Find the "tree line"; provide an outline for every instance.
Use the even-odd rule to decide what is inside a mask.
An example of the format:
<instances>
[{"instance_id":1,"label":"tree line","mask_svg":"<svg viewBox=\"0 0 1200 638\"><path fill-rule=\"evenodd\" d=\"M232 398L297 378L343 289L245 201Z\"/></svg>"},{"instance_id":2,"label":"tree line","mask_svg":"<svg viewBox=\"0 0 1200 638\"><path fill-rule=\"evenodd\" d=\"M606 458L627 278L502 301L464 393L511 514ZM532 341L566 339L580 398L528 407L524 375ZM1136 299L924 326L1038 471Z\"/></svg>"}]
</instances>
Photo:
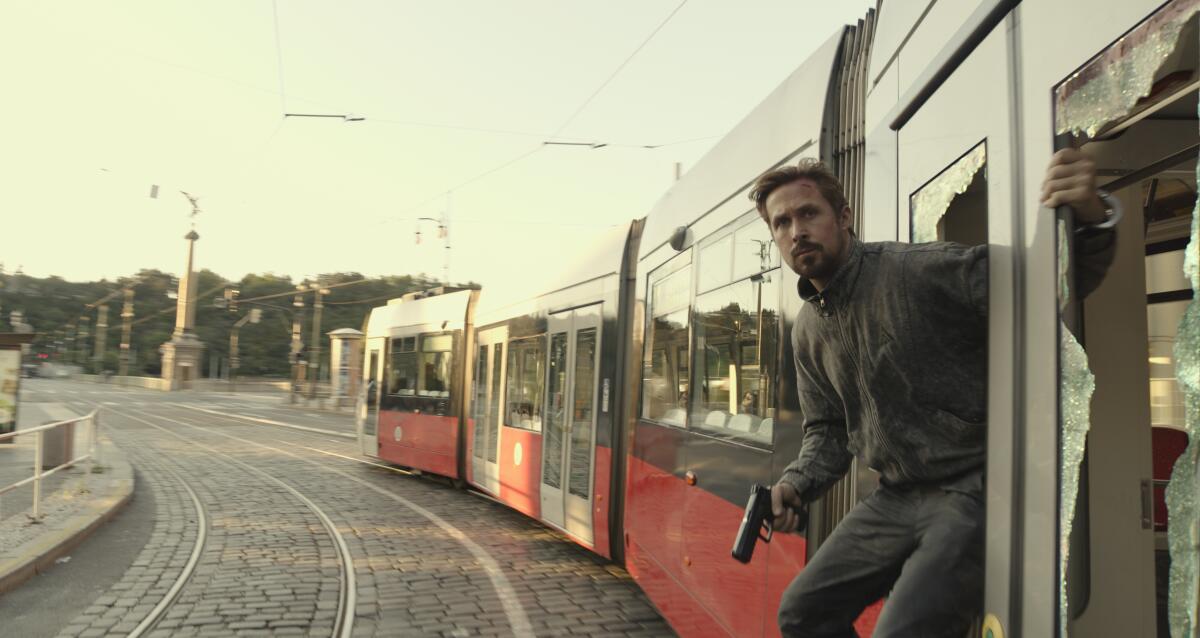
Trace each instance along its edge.
<instances>
[{"instance_id":1,"label":"tree line","mask_svg":"<svg viewBox=\"0 0 1200 638\"><path fill-rule=\"evenodd\" d=\"M240 376L288 377L291 365L293 320L298 314L302 319L302 344L311 344L314 316L312 283L327 288L320 324L322 365L328 366L329 343L325 333L342 327L363 330L370 310L408 292L428 289L442 284L424 274L367 278L356 272L330 273L311 281L272 274L250 274L231 282L208 270L197 271L196 334L206 347L202 365L204 376L223 373L228 365L230 332L234 323L256 308L262 312L260 322L242 325L239 336ZM39 278L0 270L0 332L31 330L37 334L32 351L40 359L78 364L94 374L118 371L125 287L133 290L130 375L155 377L162 373L158 347L171 338L175 325L177 280L172 274L147 268L130 277L90 282L69 282L57 276ZM107 322L102 359L94 359L99 309L91 304L107 298ZM227 289L237 291L236 310L225 302ZM298 284L305 287L302 309L294 305ZM81 325L87 334L80 338Z\"/></svg>"}]
</instances>

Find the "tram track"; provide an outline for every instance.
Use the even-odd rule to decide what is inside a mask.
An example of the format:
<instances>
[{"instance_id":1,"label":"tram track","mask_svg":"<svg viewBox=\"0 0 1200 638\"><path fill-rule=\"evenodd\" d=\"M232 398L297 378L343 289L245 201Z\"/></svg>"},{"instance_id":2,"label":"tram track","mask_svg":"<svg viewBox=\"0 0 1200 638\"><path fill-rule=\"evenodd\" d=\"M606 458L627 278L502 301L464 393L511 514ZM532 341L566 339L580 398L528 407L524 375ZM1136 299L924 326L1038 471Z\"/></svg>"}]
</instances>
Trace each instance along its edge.
<instances>
[{"instance_id":1,"label":"tram track","mask_svg":"<svg viewBox=\"0 0 1200 638\"><path fill-rule=\"evenodd\" d=\"M325 470L393 501L418 514L440 529L446 536L460 544L472 556L488 578L500 602L513 635L520 638L531 637L536 635L520 600L499 563L490 553L461 530L437 514L398 494L334 467L333 463L317 461L287 450L219 431L191 420L195 417L171 417L139 410L143 414L164 421L191 428L290 457ZM380 466L368 461L317 449L304 447L319 453L357 463ZM243 427L252 425L238 419L212 412L212 416ZM304 432L311 437L318 433Z\"/></svg>"},{"instance_id":2,"label":"tram track","mask_svg":"<svg viewBox=\"0 0 1200 638\"><path fill-rule=\"evenodd\" d=\"M154 470L163 472L187 494L196 516L196 537L187 560L179 573L158 602L136 626L127 634L127 638L139 638L152 632L172 607L179 596L194 574L206 547L210 526L210 518L201 499L189 481L166 463L156 459L148 463L143 458L138 464L154 465ZM90 408L83 402L70 401L65 404L75 409L86 411ZM109 436L114 436L110 431Z\"/></svg>"},{"instance_id":3,"label":"tram track","mask_svg":"<svg viewBox=\"0 0 1200 638\"><path fill-rule=\"evenodd\" d=\"M285 490L302 503L315 515L330 538L338 556L340 576L339 595L332 634L332 638L348 638L352 635L357 598L356 578L353 560L347 542L332 520L318 505L297 489L275 476L216 449L131 413L108 406L96 404L100 408L113 414L146 425L220 457L235 465L267 480ZM182 574L170 591L138 626L143 634L152 628L170 608L190 577L190 572L186 577ZM172 419L148 412L136 410L147 417L169 422L177 422ZM188 487L188 492L198 500L193 490ZM179 423L202 430L194 425ZM194 553L195 560L199 561L199 555Z\"/></svg>"},{"instance_id":4,"label":"tram track","mask_svg":"<svg viewBox=\"0 0 1200 638\"><path fill-rule=\"evenodd\" d=\"M206 510L197 493L185 479L172 469L164 465L159 468L174 479L189 495L197 516L197 533L192 552L178 577L161 599L144 619L128 634L126 638L139 638L153 630L178 598L184 587L190 580L204 550L208 535L209 521Z\"/></svg>"}]
</instances>

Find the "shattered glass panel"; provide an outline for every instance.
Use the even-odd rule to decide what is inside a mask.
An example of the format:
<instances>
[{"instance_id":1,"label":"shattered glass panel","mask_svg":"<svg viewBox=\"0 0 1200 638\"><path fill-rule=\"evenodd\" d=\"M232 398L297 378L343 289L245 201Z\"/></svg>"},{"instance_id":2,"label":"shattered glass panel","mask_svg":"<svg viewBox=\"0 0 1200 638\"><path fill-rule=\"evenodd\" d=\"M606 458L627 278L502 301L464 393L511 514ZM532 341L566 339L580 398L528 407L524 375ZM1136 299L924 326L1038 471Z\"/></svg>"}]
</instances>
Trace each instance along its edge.
<instances>
[{"instance_id":1,"label":"shattered glass panel","mask_svg":"<svg viewBox=\"0 0 1200 638\"><path fill-rule=\"evenodd\" d=\"M1107 48L1105 52L1059 86L1055 96L1056 134L1083 133L1091 137L1105 125L1128 115L1139 100L1150 94L1157 70L1175 49L1176 43L1186 22L1200 7L1200 0L1174 0L1141 25Z\"/></svg>"},{"instance_id":2,"label":"shattered glass panel","mask_svg":"<svg viewBox=\"0 0 1200 638\"><path fill-rule=\"evenodd\" d=\"M1189 22L1200 10L1200 0L1171 0L1055 89L1055 133L1094 136L1108 125L1146 108L1150 101L1141 102L1169 78L1171 68L1192 69L1195 62L1177 60L1181 33L1194 33ZM1166 493L1170 552L1169 619L1171 636L1199 636L1200 630L1197 607L1200 602L1200 462L1200 312L1200 212L1194 210L1184 269L1194 293L1177 331L1175 354L1177 383L1184 396L1186 428L1190 444L1176 462ZM1060 635L1067 636L1067 573L1069 541L1079 483L1079 464L1083 456L1094 380L1087 366L1087 356L1065 325L1061 325L1060 360L1061 473L1060 520ZM1062 224L1059 228L1060 308L1069 296L1064 268L1069 262L1068 237Z\"/></svg>"},{"instance_id":3,"label":"shattered glass panel","mask_svg":"<svg viewBox=\"0 0 1200 638\"><path fill-rule=\"evenodd\" d=\"M968 189L976 174L986 163L986 144L981 142L935 178L913 194L910 201L912 220L911 240L915 243L938 241L938 225L954 198Z\"/></svg>"},{"instance_id":4,"label":"shattered glass panel","mask_svg":"<svg viewBox=\"0 0 1200 638\"><path fill-rule=\"evenodd\" d=\"M1089 367L1086 352L1075 336L1060 319L1060 384L1061 456L1059 554L1060 558L1059 615L1062 636L1067 636L1068 612L1067 583L1070 542L1080 477L1080 465L1083 459L1088 431L1090 427L1090 405L1095 386L1095 378ZM1070 256L1069 236L1064 221L1058 223L1058 295L1060 313L1065 310L1070 296L1069 284Z\"/></svg>"},{"instance_id":5,"label":"shattered glass panel","mask_svg":"<svg viewBox=\"0 0 1200 638\"><path fill-rule=\"evenodd\" d=\"M1192 215L1191 236L1186 251L1184 273L1191 285L1193 295L1178 329L1175 350L1177 382L1184 396L1185 408L1185 425L1190 443L1175 464L1166 492L1168 512L1168 538L1171 561L1169 593L1169 622L1172 636L1193 636L1200 632L1197 606L1200 599L1200 496L1200 201ZM1200 165L1196 179L1200 180Z\"/></svg>"}]
</instances>

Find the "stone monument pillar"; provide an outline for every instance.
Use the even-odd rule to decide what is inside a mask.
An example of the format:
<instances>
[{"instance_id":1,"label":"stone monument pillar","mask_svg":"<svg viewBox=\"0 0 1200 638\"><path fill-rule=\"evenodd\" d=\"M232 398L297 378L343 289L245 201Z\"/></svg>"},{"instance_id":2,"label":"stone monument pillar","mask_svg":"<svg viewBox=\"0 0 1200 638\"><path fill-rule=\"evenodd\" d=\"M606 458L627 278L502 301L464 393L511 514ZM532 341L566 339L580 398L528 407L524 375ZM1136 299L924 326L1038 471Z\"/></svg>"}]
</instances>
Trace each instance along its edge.
<instances>
[{"instance_id":1,"label":"stone monument pillar","mask_svg":"<svg viewBox=\"0 0 1200 638\"><path fill-rule=\"evenodd\" d=\"M193 230L184 237L188 242L186 269L179 282L176 323L172 339L161 346L163 390L176 390L189 388L193 380L199 378L200 364L204 346L194 333L196 302L196 282L193 271L194 253L194 242L200 238L198 234Z\"/></svg>"},{"instance_id":2,"label":"stone monument pillar","mask_svg":"<svg viewBox=\"0 0 1200 638\"><path fill-rule=\"evenodd\" d=\"M349 404L353 404L361 382L363 354L363 332L350 328L343 328L327 333L331 341L330 352L330 365L331 395L335 406L341 406L349 399Z\"/></svg>"}]
</instances>

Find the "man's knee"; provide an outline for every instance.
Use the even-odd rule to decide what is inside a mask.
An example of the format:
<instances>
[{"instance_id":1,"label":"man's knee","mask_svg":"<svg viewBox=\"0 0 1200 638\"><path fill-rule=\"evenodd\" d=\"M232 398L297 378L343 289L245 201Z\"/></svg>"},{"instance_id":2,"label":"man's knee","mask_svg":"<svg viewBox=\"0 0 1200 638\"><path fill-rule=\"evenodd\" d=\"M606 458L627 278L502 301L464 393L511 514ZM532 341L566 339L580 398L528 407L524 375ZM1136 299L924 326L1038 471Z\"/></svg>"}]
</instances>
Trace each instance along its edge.
<instances>
[{"instance_id":1,"label":"man's knee","mask_svg":"<svg viewBox=\"0 0 1200 638\"><path fill-rule=\"evenodd\" d=\"M812 572L805 570L796 577L781 596L777 619L781 634L786 638L840 638L844 636L855 636L849 623L843 618L839 618L834 608L818 589L819 583L813 582Z\"/></svg>"}]
</instances>

